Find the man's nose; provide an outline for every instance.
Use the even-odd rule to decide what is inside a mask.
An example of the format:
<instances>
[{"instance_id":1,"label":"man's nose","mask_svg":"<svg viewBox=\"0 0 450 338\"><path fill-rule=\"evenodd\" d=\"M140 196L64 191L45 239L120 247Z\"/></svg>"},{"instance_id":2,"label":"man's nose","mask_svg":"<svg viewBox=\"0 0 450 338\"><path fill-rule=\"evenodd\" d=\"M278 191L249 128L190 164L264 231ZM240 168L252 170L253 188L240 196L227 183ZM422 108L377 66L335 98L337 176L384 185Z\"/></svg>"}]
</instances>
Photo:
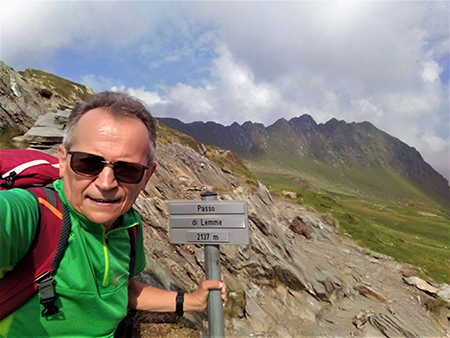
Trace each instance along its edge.
<instances>
[{"instance_id":1,"label":"man's nose","mask_svg":"<svg viewBox=\"0 0 450 338\"><path fill-rule=\"evenodd\" d=\"M95 181L95 183L100 189L105 190L109 190L114 188L118 186L118 183L114 176L113 167L110 165L106 165L103 169L98 175Z\"/></svg>"}]
</instances>

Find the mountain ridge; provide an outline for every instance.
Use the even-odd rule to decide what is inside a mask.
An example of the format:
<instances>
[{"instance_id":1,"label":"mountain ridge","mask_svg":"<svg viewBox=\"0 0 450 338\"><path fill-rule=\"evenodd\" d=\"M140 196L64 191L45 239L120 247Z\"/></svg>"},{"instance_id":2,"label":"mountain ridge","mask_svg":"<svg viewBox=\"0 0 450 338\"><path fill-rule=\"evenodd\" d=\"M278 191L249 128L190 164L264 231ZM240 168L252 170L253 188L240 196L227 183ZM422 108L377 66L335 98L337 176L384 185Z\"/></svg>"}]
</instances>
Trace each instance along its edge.
<instances>
[{"instance_id":1,"label":"mountain ridge","mask_svg":"<svg viewBox=\"0 0 450 338\"><path fill-rule=\"evenodd\" d=\"M325 123L317 124L311 115L304 114L287 120L282 118L267 127L260 123L255 123L247 121L241 125L236 122L227 127L215 122L200 122L186 123L174 118L156 118L161 122L170 127L188 135L203 143L217 146L235 152L244 159L251 161L256 161L270 157L270 151L303 159L308 159L337 168L348 168L354 166L377 168L384 171L391 171L400 177L405 179L432 198L442 203L449 203L449 182L426 162L418 151L400 140L377 128L371 122L347 122L333 118Z\"/></svg>"}]
</instances>

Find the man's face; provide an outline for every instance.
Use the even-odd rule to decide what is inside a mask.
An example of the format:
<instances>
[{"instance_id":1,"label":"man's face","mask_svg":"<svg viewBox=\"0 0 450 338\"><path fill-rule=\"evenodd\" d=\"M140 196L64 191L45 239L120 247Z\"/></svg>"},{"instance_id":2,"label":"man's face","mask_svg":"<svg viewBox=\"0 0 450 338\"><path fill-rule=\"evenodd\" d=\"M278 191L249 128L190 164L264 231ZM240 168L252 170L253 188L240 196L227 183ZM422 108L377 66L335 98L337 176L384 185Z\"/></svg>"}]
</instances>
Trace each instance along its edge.
<instances>
[{"instance_id":1,"label":"man's face","mask_svg":"<svg viewBox=\"0 0 450 338\"><path fill-rule=\"evenodd\" d=\"M65 193L69 202L75 210L94 223L104 224L106 230L110 230L116 220L131 208L140 191L144 189L156 166L154 163L145 173L141 181L136 184L125 183L115 180L112 165L106 165L98 175L91 177L83 176L74 172L70 166L71 156L64 147L60 146L58 153L61 175L64 179L63 184ZM74 137L70 151L83 152L103 157L107 161L115 162L122 161L148 165L149 147L149 133L142 121L136 118L127 117L115 120L104 108L95 108L81 117L74 131Z\"/></svg>"}]
</instances>

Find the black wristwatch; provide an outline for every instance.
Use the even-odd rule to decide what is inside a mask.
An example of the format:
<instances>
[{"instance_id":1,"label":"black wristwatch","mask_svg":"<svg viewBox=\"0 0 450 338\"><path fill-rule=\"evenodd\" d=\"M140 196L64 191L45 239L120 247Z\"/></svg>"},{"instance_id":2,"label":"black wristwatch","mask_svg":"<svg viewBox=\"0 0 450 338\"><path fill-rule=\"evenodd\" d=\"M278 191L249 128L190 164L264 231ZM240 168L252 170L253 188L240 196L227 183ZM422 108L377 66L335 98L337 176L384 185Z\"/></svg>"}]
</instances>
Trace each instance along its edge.
<instances>
[{"instance_id":1,"label":"black wristwatch","mask_svg":"<svg viewBox=\"0 0 450 338\"><path fill-rule=\"evenodd\" d=\"M182 292L178 292L176 298L176 314L179 316L183 316L184 312L183 310L184 298L184 293Z\"/></svg>"}]
</instances>

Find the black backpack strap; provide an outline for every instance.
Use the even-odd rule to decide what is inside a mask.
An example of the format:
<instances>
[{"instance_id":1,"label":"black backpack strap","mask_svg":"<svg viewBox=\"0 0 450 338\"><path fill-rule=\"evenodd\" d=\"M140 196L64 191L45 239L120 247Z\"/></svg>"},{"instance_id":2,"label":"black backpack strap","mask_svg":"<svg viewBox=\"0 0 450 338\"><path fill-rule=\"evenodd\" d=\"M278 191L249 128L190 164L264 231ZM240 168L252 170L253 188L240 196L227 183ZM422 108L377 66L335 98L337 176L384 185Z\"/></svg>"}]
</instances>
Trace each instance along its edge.
<instances>
[{"instance_id":1,"label":"black backpack strap","mask_svg":"<svg viewBox=\"0 0 450 338\"><path fill-rule=\"evenodd\" d=\"M46 196L46 200L50 203L56 208L57 208L57 200L56 196L54 192L53 186L46 186L42 188Z\"/></svg>"},{"instance_id":2,"label":"black backpack strap","mask_svg":"<svg viewBox=\"0 0 450 338\"><path fill-rule=\"evenodd\" d=\"M52 269L51 274L54 275L58 267L67 247L68 243L68 239L70 235L71 229L71 224L69 211L67 207L64 203L61 203L62 215L62 224L61 233L58 244L57 249L54 260L52 265ZM47 200L53 207L58 208L57 198L60 199L57 196L52 185L48 185L41 188L44 192ZM27 191L31 192L38 201L38 198L31 189ZM39 215L40 213L40 207L39 209ZM40 214L39 217L40 220Z\"/></svg>"},{"instance_id":3,"label":"black backpack strap","mask_svg":"<svg viewBox=\"0 0 450 338\"><path fill-rule=\"evenodd\" d=\"M54 259L51 272L47 272L35 279L38 286L40 295L40 303L45 307L42 311L42 317L50 316L58 313L60 311L55 304L57 297L54 286L54 276L64 255L66 249L68 245L68 239L71 232L71 226L70 215L67 206L63 203L61 203L63 217L62 224L61 233Z\"/></svg>"},{"instance_id":4,"label":"black backpack strap","mask_svg":"<svg viewBox=\"0 0 450 338\"><path fill-rule=\"evenodd\" d=\"M68 245L68 239L70 235L71 231L71 225L70 214L67 206L63 203L61 203L63 217L62 222L62 226L60 238L55 256L52 266L52 274L54 275L59 266L61 260L63 256Z\"/></svg>"},{"instance_id":5,"label":"black backpack strap","mask_svg":"<svg viewBox=\"0 0 450 338\"><path fill-rule=\"evenodd\" d=\"M54 277L53 277L57 270L68 245L68 241L71 231L71 224L69 211L67 207L64 203L60 203L62 211L62 224L60 237L54 259L52 265L51 270L44 273L36 278L36 284L37 284L40 296L40 303L45 307L42 311L42 317L58 314L59 310L54 303L57 299L56 293L54 287ZM51 185L40 188L44 191L46 200L57 209L58 207L57 199L59 198ZM33 195L37 198L33 191L29 190ZM41 213L39 217L41 219Z\"/></svg>"},{"instance_id":6,"label":"black backpack strap","mask_svg":"<svg viewBox=\"0 0 450 338\"><path fill-rule=\"evenodd\" d=\"M123 318L116 329L115 333L114 338L131 338L133 330L133 321L136 311L129 309L125 318ZM129 228L128 229L130 244L130 253L129 274L130 279L133 274L136 263L136 246L138 235L137 236L138 226L134 226Z\"/></svg>"}]
</instances>

